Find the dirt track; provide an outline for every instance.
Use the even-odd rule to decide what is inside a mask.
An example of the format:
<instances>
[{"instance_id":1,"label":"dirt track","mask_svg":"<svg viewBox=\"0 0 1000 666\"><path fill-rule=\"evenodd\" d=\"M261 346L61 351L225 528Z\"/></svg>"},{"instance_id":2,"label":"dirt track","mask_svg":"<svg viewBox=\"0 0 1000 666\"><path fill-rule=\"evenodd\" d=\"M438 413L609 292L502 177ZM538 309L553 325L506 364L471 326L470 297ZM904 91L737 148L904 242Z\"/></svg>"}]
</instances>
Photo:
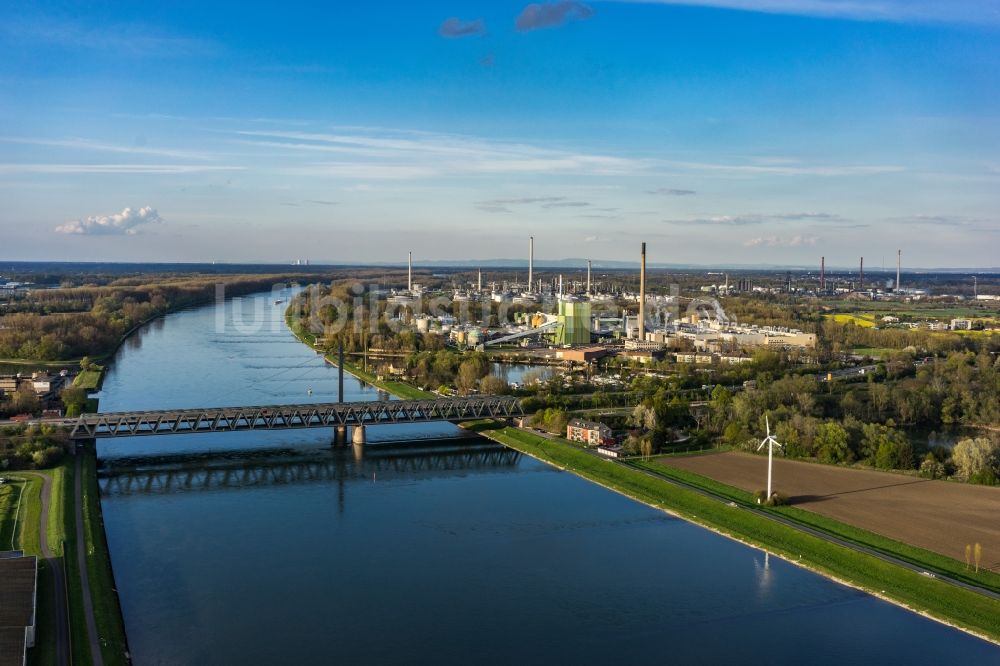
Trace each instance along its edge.
<instances>
[{"instance_id":1,"label":"dirt track","mask_svg":"<svg viewBox=\"0 0 1000 666\"><path fill-rule=\"evenodd\" d=\"M907 543L940 553L965 562L965 544L981 543L982 547L982 566L1000 572L1000 488L969 485L955 482L933 481L891 473L845 468L776 458L774 462L774 489L786 495L798 507ZM748 491L759 490L766 485L767 460L765 456L729 452L698 456L663 459L663 464L693 472Z\"/></svg>"}]
</instances>

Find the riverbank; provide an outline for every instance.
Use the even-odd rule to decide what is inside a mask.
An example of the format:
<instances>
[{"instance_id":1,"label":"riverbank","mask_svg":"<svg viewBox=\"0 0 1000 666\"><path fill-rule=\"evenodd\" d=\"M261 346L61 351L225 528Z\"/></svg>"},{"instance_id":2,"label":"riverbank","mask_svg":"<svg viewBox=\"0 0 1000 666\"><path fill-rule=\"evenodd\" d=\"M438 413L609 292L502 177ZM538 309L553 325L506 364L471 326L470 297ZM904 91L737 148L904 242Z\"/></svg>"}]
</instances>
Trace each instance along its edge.
<instances>
[{"instance_id":1,"label":"riverbank","mask_svg":"<svg viewBox=\"0 0 1000 666\"><path fill-rule=\"evenodd\" d=\"M381 380L374 374L345 359L343 367L344 371L362 381L402 399L437 399L437 395L428 391L424 391L403 382ZM322 349L317 347L315 335L308 331L302 322L301 318L294 316L291 305L285 312L285 321L288 328L297 339L319 353L323 354L325 360L335 366L339 364L335 355L326 352Z\"/></svg>"},{"instance_id":2,"label":"riverbank","mask_svg":"<svg viewBox=\"0 0 1000 666\"><path fill-rule=\"evenodd\" d=\"M742 509L726 504L672 484L668 481L594 456L569 443L543 437L519 429L490 422L478 422L469 426L471 430L521 452L575 474L628 497L751 546L765 550L790 562L908 609L1000 645L1000 602L981 595L883 561L873 556L834 544Z\"/></svg>"}]
</instances>

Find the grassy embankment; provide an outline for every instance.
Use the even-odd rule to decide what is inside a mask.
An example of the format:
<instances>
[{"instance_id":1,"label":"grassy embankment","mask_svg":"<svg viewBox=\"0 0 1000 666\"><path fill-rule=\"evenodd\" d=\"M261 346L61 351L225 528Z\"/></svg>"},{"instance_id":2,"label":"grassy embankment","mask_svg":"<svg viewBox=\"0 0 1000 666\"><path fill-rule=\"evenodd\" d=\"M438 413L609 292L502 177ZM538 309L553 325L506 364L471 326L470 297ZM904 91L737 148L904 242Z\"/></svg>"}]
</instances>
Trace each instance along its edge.
<instances>
[{"instance_id":1,"label":"grassy embankment","mask_svg":"<svg viewBox=\"0 0 1000 666\"><path fill-rule=\"evenodd\" d=\"M656 473L708 491L744 505L781 516L808 527L897 558L936 574L941 574L1000 593L1000 574L984 569L978 572L967 567L965 563L946 556L885 537L794 506L762 507L755 506L751 493L691 472L671 467L653 459L647 462L634 461L629 464Z\"/></svg>"},{"instance_id":2,"label":"grassy embankment","mask_svg":"<svg viewBox=\"0 0 1000 666\"><path fill-rule=\"evenodd\" d=\"M28 664L47 664L55 662L55 608L53 604L53 572L44 559L41 548L41 517L43 480L40 475L51 478L53 496L50 501L49 520L45 528L50 551L58 558L62 553L65 536L65 530L61 512L65 507L65 501L58 495L65 486L66 464L56 468L29 473L11 473L3 475L9 480L0 489L0 549L12 548L38 557L38 573L36 631L36 646L28 652Z\"/></svg>"},{"instance_id":3,"label":"grassy embankment","mask_svg":"<svg viewBox=\"0 0 1000 666\"><path fill-rule=\"evenodd\" d=\"M1000 602L987 597L908 570L846 547L839 546L751 512L701 495L693 491L678 487L665 479L650 476L639 470L598 458L567 442L549 439L518 429L480 421L469 428L501 443L652 506L674 513L686 519L750 544L764 548L787 559L972 632L1000 641Z\"/></svg>"},{"instance_id":4,"label":"grassy embankment","mask_svg":"<svg viewBox=\"0 0 1000 666\"><path fill-rule=\"evenodd\" d=\"M57 467L30 473L11 473L7 475L9 482L0 487L0 550L14 548L39 557L38 628L36 647L29 652L29 664L46 664L55 662L55 646L52 628L55 623L52 602L52 572L41 557L40 524L42 479L38 475L48 476L51 480L51 496L46 534L52 555L62 558L66 579L68 607L73 664L91 664L85 620L81 582L76 555L74 476L73 458L67 458ZM105 664L126 664L124 633L113 582L100 514L93 457L88 455L84 464L84 513L88 547L88 569L95 615Z\"/></svg>"},{"instance_id":5,"label":"grassy embankment","mask_svg":"<svg viewBox=\"0 0 1000 666\"><path fill-rule=\"evenodd\" d=\"M345 371L363 381L403 399L433 399L438 397L433 393L419 389L404 382L379 380L377 376L359 367L354 363L345 359L344 366ZM290 307L285 314L286 324L298 340L318 351L324 352L316 346L316 337L303 324L300 318L294 316ZM334 354L323 353L328 362L337 365L337 359Z\"/></svg>"},{"instance_id":6,"label":"grassy embankment","mask_svg":"<svg viewBox=\"0 0 1000 666\"><path fill-rule=\"evenodd\" d=\"M83 456L81 461L82 481L81 487L84 530L86 537L86 563L97 632L100 638L102 655L105 664L127 664L125 655L127 650L126 636L113 576L102 516L96 473L96 459L92 452L77 454ZM74 662L79 663L90 663L85 634L83 642L74 640ZM76 574L74 578L79 583L75 541L72 545L72 569ZM86 652L86 661L77 661L79 654L76 649L81 642ZM86 630L81 624L81 628L74 636Z\"/></svg>"}]
</instances>

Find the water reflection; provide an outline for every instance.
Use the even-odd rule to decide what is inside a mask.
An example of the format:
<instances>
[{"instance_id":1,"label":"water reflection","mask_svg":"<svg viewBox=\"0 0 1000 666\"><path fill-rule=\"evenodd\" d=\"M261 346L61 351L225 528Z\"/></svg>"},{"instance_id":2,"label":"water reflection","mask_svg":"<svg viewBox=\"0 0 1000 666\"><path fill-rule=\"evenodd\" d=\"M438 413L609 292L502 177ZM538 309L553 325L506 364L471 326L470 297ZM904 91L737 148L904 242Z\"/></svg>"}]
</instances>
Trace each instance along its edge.
<instances>
[{"instance_id":1,"label":"water reflection","mask_svg":"<svg viewBox=\"0 0 1000 666\"><path fill-rule=\"evenodd\" d=\"M387 480L402 478L427 479L470 474L515 471L521 458L518 452L490 442L479 442L471 445L445 441L430 441L416 444L352 446L327 449L267 449L248 452L217 453L192 455L119 458L102 461L98 474L99 488L102 496L163 494L198 491L237 490L253 487L335 482L343 484L370 482L372 478Z\"/></svg>"}]
</instances>

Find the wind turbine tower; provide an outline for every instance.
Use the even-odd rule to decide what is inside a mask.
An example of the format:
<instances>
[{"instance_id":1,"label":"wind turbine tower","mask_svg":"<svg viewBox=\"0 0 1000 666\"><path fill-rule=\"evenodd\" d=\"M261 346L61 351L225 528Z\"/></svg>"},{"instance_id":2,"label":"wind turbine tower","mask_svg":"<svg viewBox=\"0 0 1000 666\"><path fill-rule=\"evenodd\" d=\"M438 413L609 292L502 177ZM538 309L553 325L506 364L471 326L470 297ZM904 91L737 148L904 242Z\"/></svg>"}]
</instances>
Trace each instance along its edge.
<instances>
[{"instance_id":1,"label":"wind turbine tower","mask_svg":"<svg viewBox=\"0 0 1000 666\"><path fill-rule=\"evenodd\" d=\"M774 447L782 448L782 444L778 443L775 437L771 435L769 425L769 418L765 416L767 432L765 439L759 445L757 450L759 451L766 445L768 448L768 463L767 486L767 493L766 500L770 500L773 492L772 485L773 453Z\"/></svg>"}]
</instances>

